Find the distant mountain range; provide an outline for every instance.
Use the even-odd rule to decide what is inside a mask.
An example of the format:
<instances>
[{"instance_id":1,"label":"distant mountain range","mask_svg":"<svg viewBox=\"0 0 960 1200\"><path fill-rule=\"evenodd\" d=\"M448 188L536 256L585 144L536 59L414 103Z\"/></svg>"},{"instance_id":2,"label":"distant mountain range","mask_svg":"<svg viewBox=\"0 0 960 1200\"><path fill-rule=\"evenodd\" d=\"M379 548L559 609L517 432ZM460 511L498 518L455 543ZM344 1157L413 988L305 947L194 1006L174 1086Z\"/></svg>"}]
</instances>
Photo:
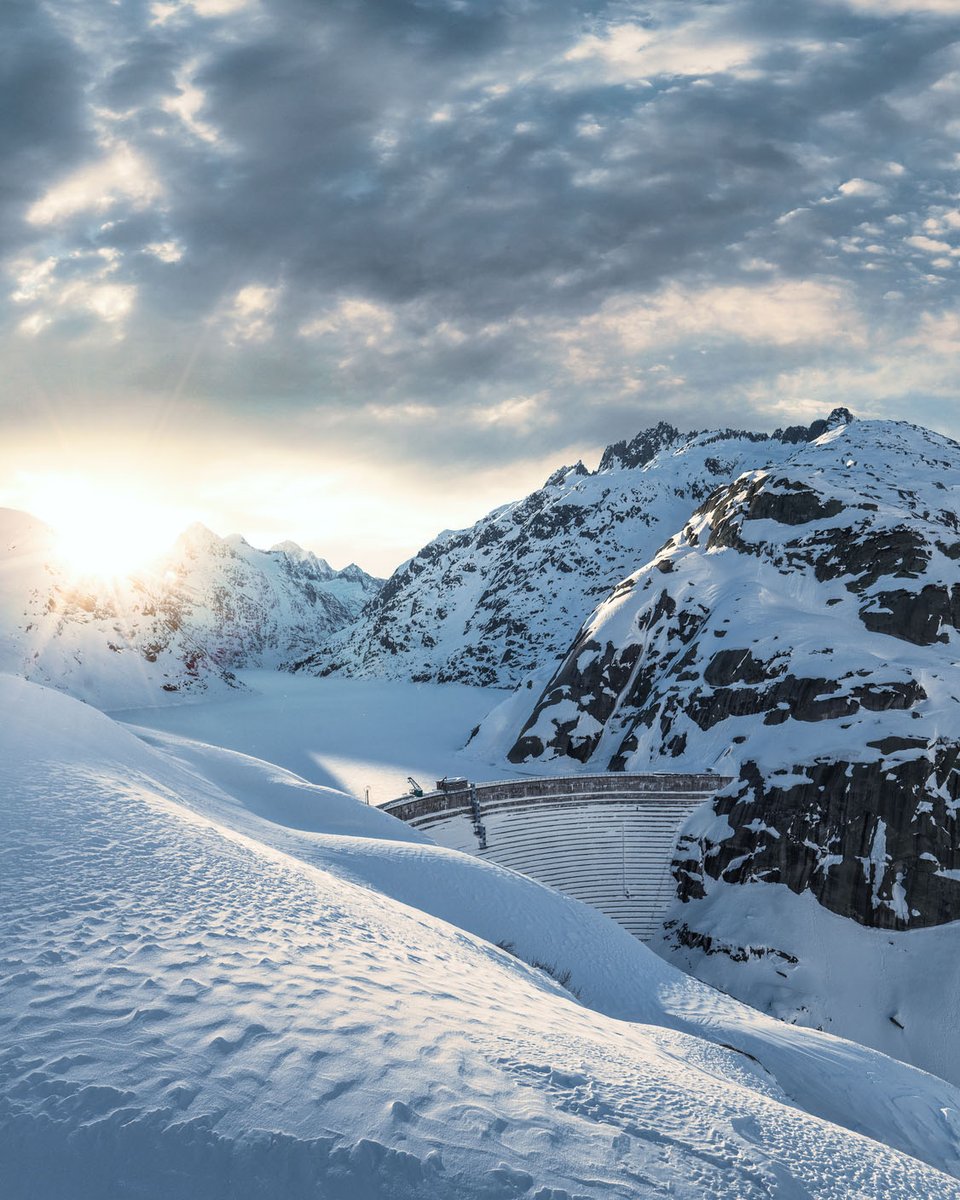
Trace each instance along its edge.
<instances>
[{"instance_id":1,"label":"distant mountain range","mask_svg":"<svg viewBox=\"0 0 960 1200\"><path fill-rule=\"evenodd\" d=\"M78 579L58 561L55 536L48 527L26 514L0 509L0 668L52 685L99 706L111 708L149 704L235 685L233 671L252 666L276 667L283 661L304 655L321 640L353 620L382 583L353 565L336 572L323 560L288 541L266 552L252 547L239 537L220 538L198 524L184 532L170 553L130 577L107 584L95 579Z\"/></svg>"}]
</instances>

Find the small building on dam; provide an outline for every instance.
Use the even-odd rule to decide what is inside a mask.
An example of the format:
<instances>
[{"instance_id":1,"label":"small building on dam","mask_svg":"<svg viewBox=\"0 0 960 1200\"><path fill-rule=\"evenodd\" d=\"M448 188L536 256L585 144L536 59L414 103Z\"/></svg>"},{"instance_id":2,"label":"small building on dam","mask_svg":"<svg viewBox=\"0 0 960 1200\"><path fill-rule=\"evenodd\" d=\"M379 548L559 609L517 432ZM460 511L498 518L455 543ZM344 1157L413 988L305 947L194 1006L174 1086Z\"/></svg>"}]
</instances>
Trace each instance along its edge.
<instances>
[{"instance_id":1,"label":"small building on dam","mask_svg":"<svg viewBox=\"0 0 960 1200\"><path fill-rule=\"evenodd\" d=\"M440 845L463 851L523 873L602 911L641 940L650 940L675 892L671 868L679 832L687 817L732 780L705 772L701 774L611 774L522 779L491 783L471 783L465 779L440 780L434 792L405 796L383 805L384 810L428 834Z\"/></svg>"}]
</instances>

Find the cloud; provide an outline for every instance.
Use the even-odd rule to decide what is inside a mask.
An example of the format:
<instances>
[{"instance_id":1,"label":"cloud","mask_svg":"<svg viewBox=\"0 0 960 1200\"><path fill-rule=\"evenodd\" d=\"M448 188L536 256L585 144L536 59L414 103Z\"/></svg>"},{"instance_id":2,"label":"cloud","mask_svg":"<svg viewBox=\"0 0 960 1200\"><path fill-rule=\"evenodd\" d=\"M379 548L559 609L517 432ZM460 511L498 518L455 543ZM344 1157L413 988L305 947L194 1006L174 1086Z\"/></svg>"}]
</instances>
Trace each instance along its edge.
<instances>
[{"instance_id":1,"label":"cloud","mask_svg":"<svg viewBox=\"0 0 960 1200\"><path fill-rule=\"evenodd\" d=\"M272 338L274 331L272 320L283 290L281 285L269 286L259 283L250 283L239 289L225 304L219 317L219 322L226 332L227 339L233 343L262 342Z\"/></svg>"},{"instance_id":2,"label":"cloud","mask_svg":"<svg viewBox=\"0 0 960 1200\"><path fill-rule=\"evenodd\" d=\"M173 19L193 12L203 18L215 19L231 16L256 7L258 0L158 0L150 6L151 24L161 26Z\"/></svg>"},{"instance_id":3,"label":"cloud","mask_svg":"<svg viewBox=\"0 0 960 1200\"><path fill-rule=\"evenodd\" d=\"M70 322L79 316L93 319L95 324L110 327L111 341L123 335L125 321L133 311L137 296L137 288L131 284L118 281L116 276L120 266L120 255L114 251L103 249L97 251L75 251L63 257L32 258L25 256L8 263L8 273L13 281L12 301L27 311L17 323L18 333L35 336L57 323ZM71 336L79 332L75 327Z\"/></svg>"},{"instance_id":4,"label":"cloud","mask_svg":"<svg viewBox=\"0 0 960 1200\"><path fill-rule=\"evenodd\" d=\"M874 181L856 178L842 183L838 188L839 195L847 197L863 197L873 199L885 199L889 193L886 188Z\"/></svg>"},{"instance_id":5,"label":"cloud","mask_svg":"<svg viewBox=\"0 0 960 1200\"><path fill-rule=\"evenodd\" d=\"M551 412L548 393L509 397L493 405L477 408L474 413L474 419L479 426L503 426L528 429L534 426L541 430L557 419L555 413Z\"/></svg>"},{"instance_id":6,"label":"cloud","mask_svg":"<svg viewBox=\"0 0 960 1200\"><path fill-rule=\"evenodd\" d=\"M367 347L375 347L392 334L396 324L395 316L387 306L357 297L343 298L336 307L319 316L306 320L300 327L298 333L305 338L315 338L330 334L345 334L358 335Z\"/></svg>"},{"instance_id":7,"label":"cloud","mask_svg":"<svg viewBox=\"0 0 960 1200\"><path fill-rule=\"evenodd\" d=\"M27 209L26 218L31 225L41 226L55 224L82 212L105 212L120 202L127 201L134 209L147 207L162 195L161 185L142 155L128 145L120 144L98 161L83 167L57 182Z\"/></svg>"},{"instance_id":8,"label":"cloud","mask_svg":"<svg viewBox=\"0 0 960 1200\"><path fill-rule=\"evenodd\" d=\"M216 128L201 116L206 104L206 96L203 90L197 86L194 77L198 67L198 60L190 60L181 66L175 75L174 81L176 89L175 93L163 99L161 105L163 109L179 118L190 133L202 141L215 145L221 138Z\"/></svg>"},{"instance_id":9,"label":"cloud","mask_svg":"<svg viewBox=\"0 0 960 1200\"><path fill-rule=\"evenodd\" d=\"M960 356L960 308L935 313L925 313L921 315L918 325L910 335L903 339L903 345L907 348L925 351L946 358L955 358Z\"/></svg>"},{"instance_id":10,"label":"cloud","mask_svg":"<svg viewBox=\"0 0 960 1200\"><path fill-rule=\"evenodd\" d=\"M631 23L612 26L601 34L591 34L576 43L564 56L567 63L597 63L602 65L606 79L620 81L643 81L649 77L662 75L707 76L725 72L736 72L748 66L758 50L757 44L747 39L718 36L717 21L700 18L662 31Z\"/></svg>"},{"instance_id":11,"label":"cloud","mask_svg":"<svg viewBox=\"0 0 960 1200\"><path fill-rule=\"evenodd\" d=\"M264 438L356 462L460 463L464 489L484 461L519 462L626 436L663 415L693 426L789 422L782 405L845 401L914 412L920 387L937 397L958 396L951 321L957 306L959 20L955 5L829 0L786 6L762 0L651 0L641 11L618 4L345 0L201 0L102 7L94 0L42 4L11 0L0 6L0 39L11 48L10 79L0 81L0 149L7 169L0 198L1 346L11 375L0 403L5 420L22 420L23 396L44 394L46 419L118 426L153 419L188 429L244 428L254 449ZM909 337L931 339L928 363Z\"/></svg>"},{"instance_id":12,"label":"cloud","mask_svg":"<svg viewBox=\"0 0 960 1200\"><path fill-rule=\"evenodd\" d=\"M928 254L945 256L960 257L960 247L956 247L946 242L937 240L925 235L914 235L904 239L905 244L915 249Z\"/></svg>"},{"instance_id":13,"label":"cloud","mask_svg":"<svg viewBox=\"0 0 960 1200\"><path fill-rule=\"evenodd\" d=\"M957 12L955 0L838 0L843 4L856 11L884 17L903 16L918 16L929 15L941 17L956 18Z\"/></svg>"},{"instance_id":14,"label":"cloud","mask_svg":"<svg viewBox=\"0 0 960 1200\"><path fill-rule=\"evenodd\" d=\"M144 252L165 263L176 263L182 259L184 251L182 246L177 241L169 239L164 241L156 241L145 244L142 248Z\"/></svg>"},{"instance_id":15,"label":"cloud","mask_svg":"<svg viewBox=\"0 0 960 1200\"><path fill-rule=\"evenodd\" d=\"M849 294L839 285L823 282L780 280L754 286L740 285L698 289L673 285L648 298L622 297L606 303L599 313L583 320L572 330L559 333L560 340L583 344L601 336L615 336L625 351L634 352L664 348L691 341L746 343L756 342L786 347L812 343L841 343L863 344L865 337L864 323Z\"/></svg>"}]
</instances>

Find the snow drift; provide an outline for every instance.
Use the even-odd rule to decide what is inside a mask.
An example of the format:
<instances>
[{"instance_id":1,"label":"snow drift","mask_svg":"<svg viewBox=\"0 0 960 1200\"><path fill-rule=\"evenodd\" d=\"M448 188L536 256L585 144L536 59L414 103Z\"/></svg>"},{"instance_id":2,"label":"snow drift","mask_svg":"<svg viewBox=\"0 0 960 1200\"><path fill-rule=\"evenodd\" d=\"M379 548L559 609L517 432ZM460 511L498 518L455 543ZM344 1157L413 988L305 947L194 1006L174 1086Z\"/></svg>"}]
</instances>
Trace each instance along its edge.
<instances>
[{"instance_id":1,"label":"snow drift","mask_svg":"<svg viewBox=\"0 0 960 1200\"><path fill-rule=\"evenodd\" d=\"M960 1196L960 1093L945 1083L850 1043L776 1023L682 976L601 916L527 880L416 840L387 816L242 755L167 737L152 748L86 705L20 679L0 677L0 849L3 877L0 1091L0 1150L7 1196L286 1197L641 1197ZM546 961L583 999L492 943L495 938Z\"/></svg>"}]
</instances>

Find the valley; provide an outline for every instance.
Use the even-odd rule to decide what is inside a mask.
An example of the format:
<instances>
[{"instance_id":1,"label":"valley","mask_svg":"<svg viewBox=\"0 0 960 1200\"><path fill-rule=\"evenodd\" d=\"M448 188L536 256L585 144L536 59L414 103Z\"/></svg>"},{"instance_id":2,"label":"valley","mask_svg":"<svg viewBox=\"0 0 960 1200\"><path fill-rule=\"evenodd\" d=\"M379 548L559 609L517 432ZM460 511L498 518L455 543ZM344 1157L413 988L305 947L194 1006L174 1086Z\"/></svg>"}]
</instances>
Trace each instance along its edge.
<instances>
[{"instance_id":1,"label":"valley","mask_svg":"<svg viewBox=\"0 0 960 1200\"><path fill-rule=\"evenodd\" d=\"M661 425L605 452L597 469L558 470L541 491L429 545L385 582L285 544L267 552L193 528L147 572L107 585L72 581L43 526L21 513L3 515L4 842L18 897L3 1022L12 1039L1 1125L27 1178L86 1166L91 1196L123 1163L192 1128L197 1177L215 1187L217 1154L263 1162L265 1128L280 1172L327 1179L402 1195L637 1195L637 1178L680 1195L759 1196L782 1177L818 1196L955 1194L960 1130L960 981L951 948L960 914L957 553L960 446L908 423L859 421L843 410L772 437L727 431L689 435ZM421 824L398 798L448 777L476 783L476 803L439 791L445 825ZM186 1073L125 1066L130 1054L173 1059L180 1044L195 1047ZM618 818L606 803L642 810L623 783L664 790L647 817ZM717 780L670 816L670 780ZM89 1048L113 1021L131 1033L122 1055ZM307 1107L290 1106L290 1090L326 1098L319 1142ZM174 932L166 965L148 969L161 922ZM652 1110L665 1099L677 1116L668 1133ZM548 1166L541 1149L563 1136L566 1150ZM416 1061L432 1061L437 1082L426 1090ZM86 887L97 917L91 926L78 897ZM43 882L52 863L66 899ZM376 1047L377 1071L354 1067ZM54 1018L29 1017L41 996ZM191 910L204 932L187 942ZM419 1034L428 1013L437 1037Z\"/></svg>"}]
</instances>

